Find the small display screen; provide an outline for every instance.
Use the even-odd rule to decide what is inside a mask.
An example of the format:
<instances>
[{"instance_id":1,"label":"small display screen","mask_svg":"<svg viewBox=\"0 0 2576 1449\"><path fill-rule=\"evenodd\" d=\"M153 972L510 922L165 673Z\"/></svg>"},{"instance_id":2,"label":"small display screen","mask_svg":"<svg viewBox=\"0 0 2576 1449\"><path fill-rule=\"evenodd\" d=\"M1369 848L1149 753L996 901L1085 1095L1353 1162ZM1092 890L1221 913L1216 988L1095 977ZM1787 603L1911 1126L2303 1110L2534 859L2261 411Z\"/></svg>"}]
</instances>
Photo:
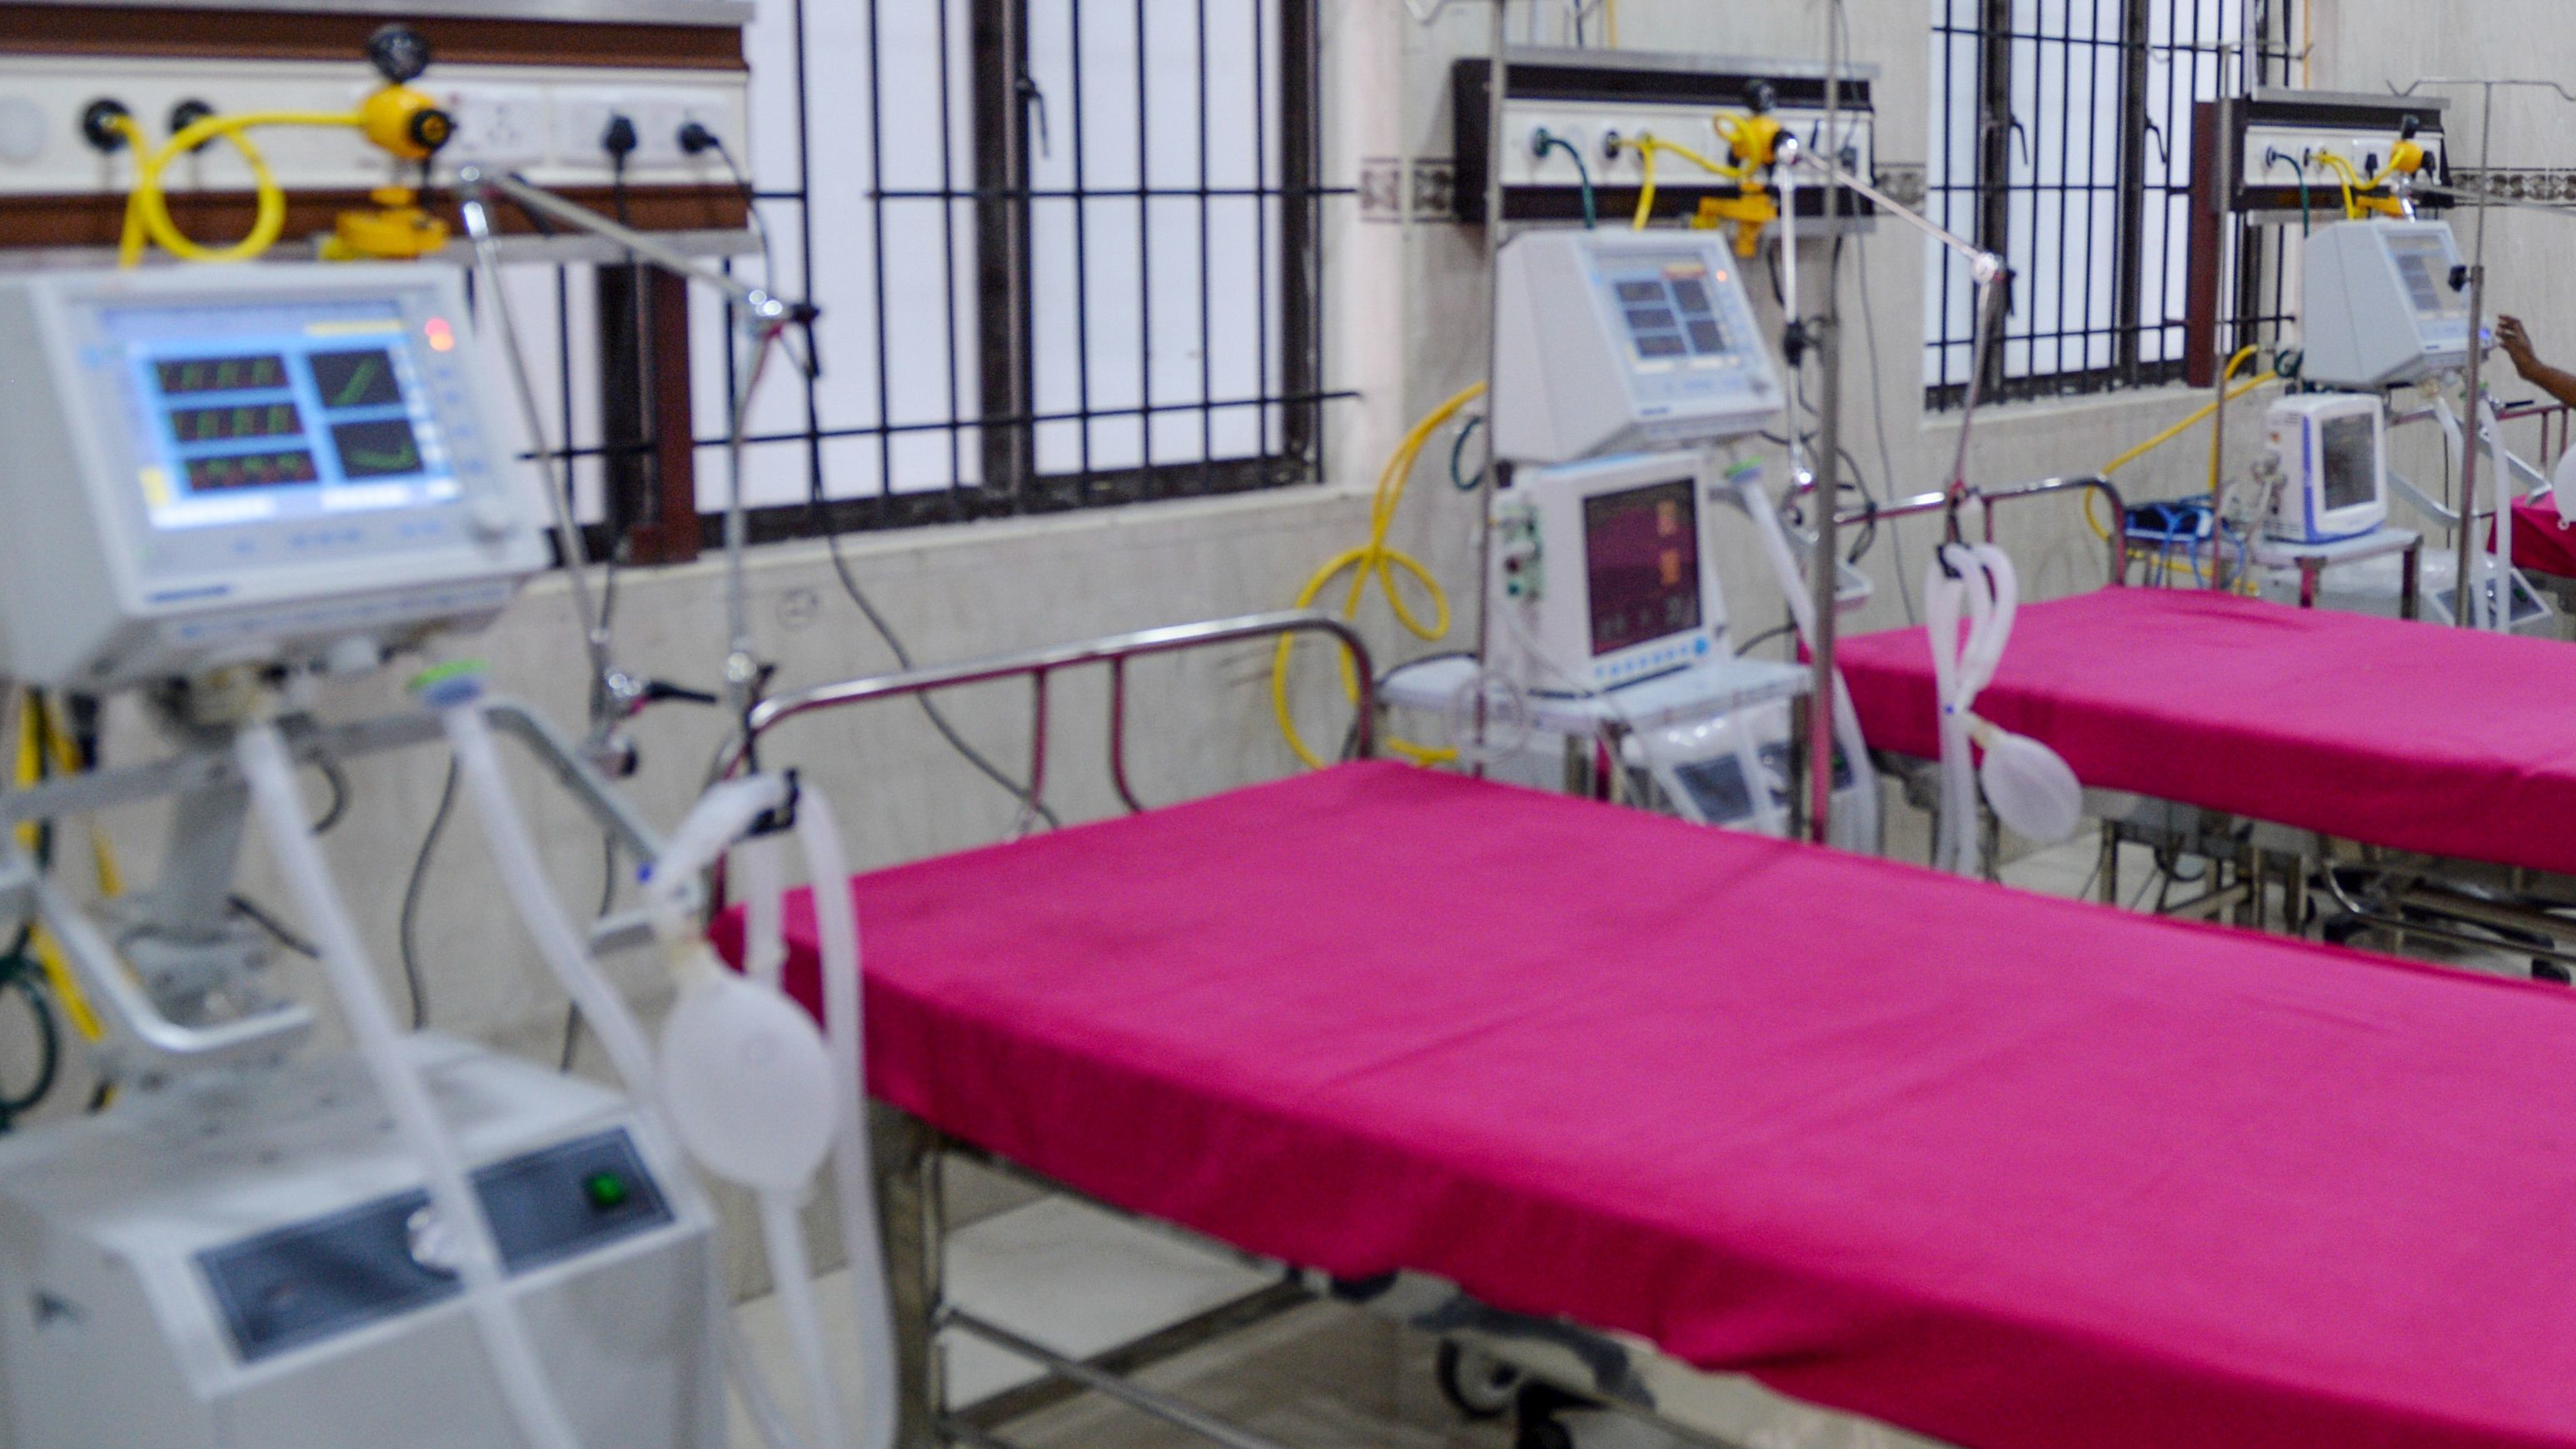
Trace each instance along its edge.
<instances>
[{"instance_id":1,"label":"small display screen","mask_svg":"<svg viewBox=\"0 0 2576 1449\"><path fill-rule=\"evenodd\" d=\"M198 358L157 364L155 370L160 392L173 396L286 386L284 359L274 354L259 355Z\"/></svg>"},{"instance_id":2,"label":"small display screen","mask_svg":"<svg viewBox=\"0 0 2576 1449\"><path fill-rule=\"evenodd\" d=\"M224 454L190 460L187 465L187 484L191 493L208 493L239 489L316 483L320 476L312 453L302 448L287 450Z\"/></svg>"},{"instance_id":3,"label":"small display screen","mask_svg":"<svg viewBox=\"0 0 2576 1449\"><path fill-rule=\"evenodd\" d=\"M2319 425L2322 508L2328 512L2376 502L2380 496L2379 439L2375 419L2365 415L2328 418Z\"/></svg>"},{"instance_id":4,"label":"small display screen","mask_svg":"<svg viewBox=\"0 0 2576 1449\"><path fill-rule=\"evenodd\" d=\"M1715 287L1728 281L1724 273L1712 273L1704 261L1694 256L1678 255L1666 258L1643 258L1625 263L1607 279L1635 355L1640 362L1676 362L1731 355L1735 348L1729 332L1716 309Z\"/></svg>"},{"instance_id":5,"label":"small display screen","mask_svg":"<svg viewBox=\"0 0 2576 1449\"><path fill-rule=\"evenodd\" d=\"M197 408L172 408L168 414L172 435L181 444L260 438L299 437L306 431L298 408L291 400L260 404Z\"/></svg>"},{"instance_id":6,"label":"small display screen","mask_svg":"<svg viewBox=\"0 0 2576 1449\"><path fill-rule=\"evenodd\" d=\"M2390 238L2387 243L2400 277L2408 291L2411 304L2419 314L2436 317L2465 317L2467 309L2466 294L2450 285L2450 253L2437 236L2403 236Z\"/></svg>"},{"instance_id":7,"label":"small display screen","mask_svg":"<svg viewBox=\"0 0 2576 1449\"><path fill-rule=\"evenodd\" d=\"M1685 479L1590 497L1583 502L1587 585L1593 655L1598 656L1698 628L1702 619L1697 516L1692 480Z\"/></svg>"},{"instance_id":8,"label":"small display screen","mask_svg":"<svg viewBox=\"0 0 2576 1449\"><path fill-rule=\"evenodd\" d=\"M107 338L127 359L145 503L156 528L178 529L437 504L460 493L414 349L454 335L443 319L417 338L398 301L384 298L326 302L256 302L108 308L100 316Z\"/></svg>"},{"instance_id":9,"label":"small display screen","mask_svg":"<svg viewBox=\"0 0 2576 1449\"><path fill-rule=\"evenodd\" d=\"M398 418L336 424L332 430L334 447L344 476L352 479L412 476L422 471L422 452L410 421Z\"/></svg>"}]
</instances>

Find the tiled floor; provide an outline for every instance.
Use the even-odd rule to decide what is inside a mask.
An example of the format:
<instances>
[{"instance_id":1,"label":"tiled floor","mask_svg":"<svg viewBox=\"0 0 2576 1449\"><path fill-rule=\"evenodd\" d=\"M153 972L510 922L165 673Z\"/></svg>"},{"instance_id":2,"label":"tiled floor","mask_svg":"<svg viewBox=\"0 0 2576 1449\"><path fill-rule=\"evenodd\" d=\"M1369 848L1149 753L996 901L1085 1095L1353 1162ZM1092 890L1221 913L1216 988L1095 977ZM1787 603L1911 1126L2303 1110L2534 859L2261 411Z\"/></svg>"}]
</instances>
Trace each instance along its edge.
<instances>
[{"instance_id":1,"label":"tiled floor","mask_svg":"<svg viewBox=\"0 0 2576 1449\"><path fill-rule=\"evenodd\" d=\"M1432 1341L1345 1307L1316 1304L1170 1362L1146 1376L1149 1382L1294 1449L1369 1445L1389 1449L1508 1449L1513 1437L1506 1421L1467 1421L1437 1390ZM1130 1339L1252 1288L1260 1279L1231 1260L1065 1201L1043 1200L1007 1208L953 1235L948 1273L959 1304L1076 1356ZM1205 1449L1200 1440L1122 1407L1083 1398L1023 1419L1008 1428L1010 1441L1030 1449ZM1744 1449L1861 1449L1898 1442L1883 1429L1797 1409L1747 1389ZM2065 896L2089 896L2098 862L2097 844L2088 836L2017 860L2001 873L2015 887ZM978 1342L955 1344L948 1365L961 1402L1028 1380L1034 1373ZM791 1360L773 1304L756 1301L741 1312L757 1356L782 1376L775 1391L792 1404L798 1389L784 1377ZM1679 1444L1622 1420L1594 1415L1582 1424L1576 1449L1678 1449ZM853 1363L852 1308L838 1275L825 1283L824 1309L837 1363ZM2121 862L2123 905L2152 887L2152 860L2141 847L2125 847ZM2458 964L2519 975L2528 964L2501 956L2462 959ZM732 1445L752 1449L758 1442L737 1405Z\"/></svg>"}]
</instances>

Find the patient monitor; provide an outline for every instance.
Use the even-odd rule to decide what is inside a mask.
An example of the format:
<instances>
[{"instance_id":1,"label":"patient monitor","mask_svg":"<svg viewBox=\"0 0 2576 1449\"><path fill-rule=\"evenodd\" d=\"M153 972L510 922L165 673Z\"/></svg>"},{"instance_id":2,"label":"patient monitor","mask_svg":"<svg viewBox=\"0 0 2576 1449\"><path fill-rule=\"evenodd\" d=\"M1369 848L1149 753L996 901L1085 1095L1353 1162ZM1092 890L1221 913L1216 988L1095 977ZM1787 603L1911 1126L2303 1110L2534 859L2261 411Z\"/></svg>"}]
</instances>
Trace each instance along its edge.
<instances>
[{"instance_id":1,"label":"patient monitor","mask_svg":"<svg viewBox=\"0 0 2576 1449\"><path fill-rule=\"evenodd\" d=\"M2385 408L2374 394L2312 394L2282 399L2270 408L2266 429L2267 447L2282 484L2268 527L2273 536L2298 543L2324 543L2369 533L2385 524L2388 514L2385 450Z\"/></svg>"},{"instance_id":2,"label":"patient monitor","mask_svg":"<svg viewBox=\"0 0 2576 1449\"><path fill-rule=\"evenodd\" d=\"M1491 410L1497 458L1522 465L1564 463L1615 452L1685 447L1758 431L1783 408L1783 389L1756 326L1737 260L1719 233L1698 231L1619 232L1587 229L1526 232L1509 240L1498 256L1495 383Z\"/></svg>"},{"instance_id":3,"label":"patient monitor","mask_svg":"<svg viewBox=\"0 0 2576 1449\"><path fill-rule=\"evenodd\" d=\"M1495 609L1511 611L1506 633L1539 655L1528 686L1540 693L1587 694L1653 679L1725 654L1725 606L1701 526L1706 462L1696 453L1626 456L1558 468L1523 470L1496 500L1491 595Z\"/></svg>"},{"instance_id":4,"label":"patient monitor","mask_svg":"<svg viewBox=\"0 0 2576 1449\"><path fill-rule=\"evenodd\" d=\"M2454 235L2447 223L2370 220L2336 224L2313 233L2305 242L2304 379L2329 388L2376 390L2407 384L2466 367L2471 343L2466 274Z\"/></svg>"},{"instance_id":5,"label":"patient monitor","mask_svg":"<svg viewBox=\"0 0 2576 1449\"><path fill-rule=\"evenodd\" d=\"M11 400L9 439L0 464L0 675L92 693L231 663L371 663L432 625L489 618L548 557L535 500L515 481L510 442L489 424L457 272L441 266L344 266L327 269L264 267L39 273L0 281L0 393Z\"/></svg>"}]
</instances>

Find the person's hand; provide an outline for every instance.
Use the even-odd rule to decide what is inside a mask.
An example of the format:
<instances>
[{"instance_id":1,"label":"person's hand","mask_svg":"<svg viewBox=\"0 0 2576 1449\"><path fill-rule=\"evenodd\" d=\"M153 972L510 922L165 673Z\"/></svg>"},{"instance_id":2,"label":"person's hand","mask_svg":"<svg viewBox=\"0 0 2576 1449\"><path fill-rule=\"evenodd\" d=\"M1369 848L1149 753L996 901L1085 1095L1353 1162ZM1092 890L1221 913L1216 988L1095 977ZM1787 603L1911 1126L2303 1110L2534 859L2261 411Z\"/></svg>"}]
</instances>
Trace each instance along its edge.
<instances>
[{"instance_id":1,"label":"person's hand","mask_svg":"<svg viewBox=\"0 0 2576 1449\"><path fill-rule=\"evenodd\" d=\"M2537 364L2537 356L2526 327L2520 318L2508 315L2499 315L2496 327L2496 341L2521 374L2528 380Z\"/></svg>"}]
</instances>

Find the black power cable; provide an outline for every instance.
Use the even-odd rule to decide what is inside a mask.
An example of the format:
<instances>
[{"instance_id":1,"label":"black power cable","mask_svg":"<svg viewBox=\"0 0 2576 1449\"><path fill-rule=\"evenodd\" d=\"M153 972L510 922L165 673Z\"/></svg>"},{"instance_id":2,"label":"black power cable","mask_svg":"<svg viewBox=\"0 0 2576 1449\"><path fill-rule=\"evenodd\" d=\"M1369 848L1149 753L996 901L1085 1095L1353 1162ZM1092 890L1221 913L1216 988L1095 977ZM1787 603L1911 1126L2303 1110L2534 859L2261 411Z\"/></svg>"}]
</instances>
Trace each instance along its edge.
<instances>
[{"instance_id":1,"label":"black power cable","mask_svg":"<svg viewBox=\"0 0 2576 1449\"><path fill-rule=\"evenodd\" d=\"M601 890L594 915L595 919L605 919L613 905L618 881L618 855L616 838L603 832L603 861ZM568 1007L559 1054L559 1073L568 1073L572 1070L584 1020L580 1007L576 1003Z\"/></svg>"},{"instance_id":2,"label":"black power cable","mask_svg":"<svg viewBox=\"0 0 2576 1449\"><path fill-rule=\"evenodd\" d=\"M818 460L810 465L807 503L811 528L823 537L836 576L842 588L904 670L913 668L913 657L857 581L844 556L840 534L831 522ZM927 694L913 696L918 706L949 747L976 770L1052 828L1061 828L1061 820L1050 806L1032 797L1029 788L1001 769L966 740ZM770 231L758 207L753 184L721 138L701 123L692 121L682 125L676 140L686 154L714 153L742 195L761 248L765 281L775 285L776 269ZM808 355L799 358L792 347L787 349L792 361L809 380L820 375L820 360L809 325L806 330Z\"/></svg>"},{"instance_id":3,"label":"black power cable","mask_svg":"<svg viewBox=\"0 0 2576 1449\"><path fill-rule=\"evenodd\" d=\"M247 896L234 894L227 898L230 910L251 922L286 950L307 959L319 959L320 949L311 941L288 927L271 912Z\"/></svg>"},{"instance_id":4,"label":"black power cable","mask_svg":"<svg viewBox=\"0 0 2576 1449\"><path fill-rule=\"evenodd\" d=\"M439 800L410 872L398 921L399 957L409 997L411 1028L416 1031L426 1027L429 1017L429 1004L417 944L417 920L434 852L453 812L460 773L458 762L451 756Z\"/></svg>"},{"instance_id":5,"label":"black power cable","mask_svg":"<svg viewBox=\"0 0 2576 1449\"><path fill-rule=\"evenodd\" d=\"M0 1088L0 1135L12 1130L16 1120L41 1105L59 1083L63 1042L53 1005L43 989L41 971L33 951L33 922L23 922L6 952L0 954L0 990L14 990L25 1004L38 1038L38 1062L34 1078L26 1088L13 1093ZM30 690L22 726L28 731L39 780L51 774L53 742L49 706L42 692ZM51 823L38 823L35 855L39 872L50 870L54 847Z\"/></svg>"},{"instance_id":6,"label":"black power cable","mask_svg":"<svg viewBox=\"0 0 2576 1449\"><path fill-rule=\"evenodd\" d=\"M24 1090L12 1093L0 1088L0 1135L13 1130L16 1119L37 1108L52 1092L59 1080L62 1057L61 1031L51 1004L38 982L32 963L18 957L0 978L0 989L14 989L25 1003L39 1037L38 1069L34 1080Z\"/></svg>"}]
</instances>

